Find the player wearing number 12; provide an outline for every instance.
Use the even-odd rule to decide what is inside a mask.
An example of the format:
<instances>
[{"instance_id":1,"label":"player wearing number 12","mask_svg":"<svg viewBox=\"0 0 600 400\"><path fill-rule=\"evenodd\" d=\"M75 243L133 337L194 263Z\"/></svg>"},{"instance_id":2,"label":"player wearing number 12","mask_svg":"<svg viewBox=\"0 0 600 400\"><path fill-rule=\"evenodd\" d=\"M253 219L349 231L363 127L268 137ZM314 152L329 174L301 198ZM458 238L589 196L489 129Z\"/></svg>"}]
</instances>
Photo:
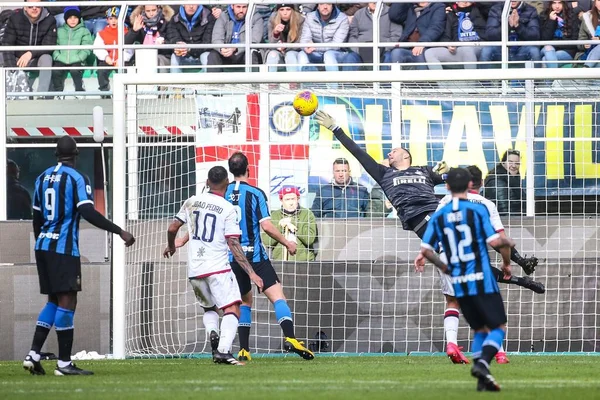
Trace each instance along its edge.
<instances>
[{"instance_id":1,"label":"player wearing number 12","mask_svg":"<svg viewBox=\"0 0 600 400\"><path fill-rule=\"evenodd\" d=\"M190 240L188 246L188 277L197 299L204 309L203 321L206 331L209 335L213 352L213 362L232 365L245 365L234 358L231 350L238 326L241 299L240 292L229 262L228 247L248 278L254 282L260 290L263 286L262 279L257 276L252 267L247 261L239 241L241 233L235 208L222 197L229 182L227 172L224 167L218 166L209 169L207 185L211 191L190 198L186 200L168 229L168 244L163 254L167 259L176 252L175 238L182 225L186 224ZM216 308L223 310L223 316L219 335L219 316Z\"/></svg>"},{"instance_id":2,"label":"player wearing number 12","mask_svg":"<svg viewBox=\"0 0 600 400\"><path fill-rule=\"evenodd\" d=\"M473 330L472 351L474 362L471 372L473 377L478 378L477 391L499 391L500 387L489 371L489 365L502 344L505 334L505 326L507 319L502 299L487 250L487 243L499 250L502 257L502 270L506 277L511 275L510 258L510 249L514 244L509 238L500 236L490 222L490 217L486 206L468 201L467 190L472 177L466 169L454 168L448 173L446 184L452 195L452 201L433 214L423 237L421 254L430 261L443 272L450 275L455 294L465 318ZM435 251L438 243L442 244L443 249L447 256L447 264L440 259Z\"/></svg>"},{"instance_id":3,"label":"player wearing number 12","mask_svg":"<svg viewBox=\"0 0 600 400\"><path fill-rule=\"evenodd\" d=\"M79 222L81 216L96 227L119 235L125 242L126 247L136 242L132 234L123 230L105 218L94 209L92 191L88 178L75 169L75 163L78 152L75 140L69 136L63 136L58 141L55 153L59 163L47 169L36 179L33 206L33 228L36 239L35 254L41 293L48 295L48 301L40 313L37 321L31 349L23 363L24 369L35 375L44 375L45 372L40 362L40 351L53 325L56 329L58 341L59 355L55 375L92 375L91 371L82 370L71 363L71 353L74 334L74 317L77 301L77 292L81 290L81 267L79 245Z\"/></svg>"}]
</instances>

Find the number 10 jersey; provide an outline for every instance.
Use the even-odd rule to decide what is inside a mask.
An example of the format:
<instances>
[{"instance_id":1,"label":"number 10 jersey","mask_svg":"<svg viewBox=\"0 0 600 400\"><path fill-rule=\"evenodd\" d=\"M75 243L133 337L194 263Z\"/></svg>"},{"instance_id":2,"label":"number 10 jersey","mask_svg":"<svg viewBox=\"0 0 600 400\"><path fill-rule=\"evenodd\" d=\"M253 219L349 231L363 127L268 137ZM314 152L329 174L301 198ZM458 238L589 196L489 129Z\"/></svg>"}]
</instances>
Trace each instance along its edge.
<instances>
[{"instance_id":1,"label":"number 10 jersey","mask_svg":"<svg viewBox=\"0 0 600 400\"><path fill-rule=\"evenodd\" d=\"M209 192L193 196L185 201L175 218L187 225L189 235L188 250L188 278L201 278L231 270L229 262L227 238L233 236L240 236L241 232L235 207L221 196Z\"/></svg>"}]
</instances>

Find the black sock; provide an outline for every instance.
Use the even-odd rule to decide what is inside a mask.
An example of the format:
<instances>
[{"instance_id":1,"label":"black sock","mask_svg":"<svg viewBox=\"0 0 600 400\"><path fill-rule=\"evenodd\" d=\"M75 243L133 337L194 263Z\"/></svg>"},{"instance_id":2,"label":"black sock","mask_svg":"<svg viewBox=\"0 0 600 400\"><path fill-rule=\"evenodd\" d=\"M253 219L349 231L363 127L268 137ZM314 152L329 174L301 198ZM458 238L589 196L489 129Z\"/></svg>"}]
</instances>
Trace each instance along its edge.
<instances>
[{"instance_id":1,"label":"black sock","mask_svg":"<svg viewBox=\"0 0 600 400\"><path fill-rule=\"evenodd\" d=\"M57 331L58 344L59 352L59 360L68 362L71 361L71 353L74 335L74 329L66 329Z\"/></svg>"},{"instance_id":2,"label":"black sock","mask_svg":"<svg viewBox=\"0 0 600 400\"><path fill-rule=\"evenodd\" d=\"M48 328L37 325L35 331L32 343L31 350L39 354L45 342L50 331Z\"/></svg>"},{"instance_id":3,"label":"black sock","mask_svg":"<svg viewBox=\"0 0 600 400\"><path fill-rule=\"evenodd\" d=\"M511 260L516 263L519 264L519 263L523 258L514 247L512 248L511 249Z\"/></svg>"},{"instance_id":4,"label":"black sock","mask_svg":"<svg viewBox=\"0 0 600 400\"><path fill-rule=\"evenodd\" d=\"M488 365L490 364L495 355L498 351L496 347L488 345L482 347L482 349L481 360L485 361Z\"/></svg>"},{"instance_id":5,"label":"black sock","mask_svg":"<svg viewBox=\"0 0 600 400\"><path fill-rule=\"evenodd\" d=\"M249 345L250 327L243 326L239 326L238 329L238 337L239 341L240 349L244 349L248 351L250 350Z\"/></svg>"},{"instance_id":6,"label":"black sock","mask_svg":"<svg viewBox=\"0 0 600 400\"><path fill-rule=\"evenodd\" d=\"M290 319L285 319L280 323L283 333L285 337L294 338L295 338L294 327L293 323Z\"/></svg>"}]
</instances>

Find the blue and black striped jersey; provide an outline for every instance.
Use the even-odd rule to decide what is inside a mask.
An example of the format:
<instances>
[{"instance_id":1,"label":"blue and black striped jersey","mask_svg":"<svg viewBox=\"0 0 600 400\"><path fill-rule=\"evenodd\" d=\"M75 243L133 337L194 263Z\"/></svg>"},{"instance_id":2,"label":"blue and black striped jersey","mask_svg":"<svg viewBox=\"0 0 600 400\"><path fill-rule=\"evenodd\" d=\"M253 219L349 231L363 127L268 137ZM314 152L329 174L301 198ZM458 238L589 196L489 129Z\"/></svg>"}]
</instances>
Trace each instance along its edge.
<instances>
[{"instance_id":1,"label":"blue and black striped jersey","mask_svg":"<svg viewBox=\"0 0 600 400\"><path fill-rule=\"evenodd\" d=\"M246 254L247 259L251 262L258 262L268 260L268 255L261 241L260 230L260 223L264 220L270 218L270 213L268 207L267 197L262 190L245 182L236 181L229 184L225 193L225 199L234 205L238 214L239 224L242 232L241 241L242 247ZM230 253L230 261L233 261L233 257Z\"/></svg>"},{"instance_id":2,"label":"blue and black striped jersey","mask_svg":"<svg viewBox=\"0 0 600 400\"><path fill-rule=\"evenodd\" d=\"M433 214L423 238L422 247L434 250L439 242L441 243L448 260L448 266L456 297L472 296L500 292L496 280L491 270L491 263L487 249L487 243L499 237L490 221L490 215L484 205L471 202L465 199L453 198L451 202Z\"/></svg>"},{"instance_id":3,"label":"blue and black striped jersey","mask_svg":"<svg viewBox=\"0 0 600 400\"><path fill-rule=\"evenodd\" d=\"M84 204L93 204L92 190L88 178L70 166L59 163L58 165L48 168L36 179L33 203L33 210L40 211L44 219L40 234L36 240L35 250L41 250L79 257L80 256L78 244L79 236L79 225L80 215L77 208Z\"/></svg>"}]
</instances>

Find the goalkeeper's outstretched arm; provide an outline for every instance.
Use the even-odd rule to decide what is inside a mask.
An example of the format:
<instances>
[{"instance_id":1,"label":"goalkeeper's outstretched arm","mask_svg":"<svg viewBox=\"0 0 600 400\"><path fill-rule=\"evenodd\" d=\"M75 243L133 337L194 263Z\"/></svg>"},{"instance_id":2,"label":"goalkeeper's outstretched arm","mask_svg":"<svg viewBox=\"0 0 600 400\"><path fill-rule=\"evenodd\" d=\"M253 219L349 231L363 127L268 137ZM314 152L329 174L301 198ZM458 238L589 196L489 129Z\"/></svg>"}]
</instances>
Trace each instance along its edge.
<instances>
[{"instance_id":1,"label":"goalkeeper's outstretched arm","mask_svg":"<svg viewBox=\"0 0 600 400\"><path fill-rule=\"evenodd\" d=\"M333 132L335 136L350 153L356 158L366 171L376 182L380 183L386 168L373 159L370 155L354 142L336 123L335 119L328 114L320 110L316 114L315 118L318 123Z\"/></svg>"}]
</instances>

